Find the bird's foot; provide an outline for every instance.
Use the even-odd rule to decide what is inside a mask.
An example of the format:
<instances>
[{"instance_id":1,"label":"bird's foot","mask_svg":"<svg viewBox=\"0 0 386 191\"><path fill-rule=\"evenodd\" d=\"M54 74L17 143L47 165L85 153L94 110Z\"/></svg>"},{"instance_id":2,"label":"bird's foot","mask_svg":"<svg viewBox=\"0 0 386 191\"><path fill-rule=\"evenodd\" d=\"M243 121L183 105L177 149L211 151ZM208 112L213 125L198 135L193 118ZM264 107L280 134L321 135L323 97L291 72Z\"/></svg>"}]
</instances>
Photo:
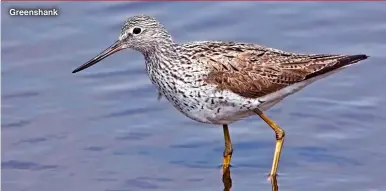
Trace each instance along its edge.
<instances>
[{"instance_id":1,"label":"bird's foot","mask_svg":"<svg viewBox=\"0 0 386 191\"><path fill-rule=\"evenodd\" d=\"M269 180L272 186L272 191L277 191L279 190L277 178L278 175L276 174L269 174L268 177L268 182Z\"/></svg>"},{"instance_id":2,"label":"bird's foot","mask_svg":"<svg viewBox=\"0 0 386 191\"><path fill-rule=\"evenodd\" d=\"M220 167L224 169L226 168L233 167L233 164L230 163L226 164L222 163L216 166L219 168L220 168Z\"/></svg>"},{"instance_id":3,"label":"bird's foot","mask_svg":"<svg viewBox=\"0 0 386 191\"><path fill-rule=\"evenodd\" d=\"M273 181L277 181L277 177L280 175L277 174L268 174L267 177L267 181L272 182Z\"/></svg>"}]
</instances>

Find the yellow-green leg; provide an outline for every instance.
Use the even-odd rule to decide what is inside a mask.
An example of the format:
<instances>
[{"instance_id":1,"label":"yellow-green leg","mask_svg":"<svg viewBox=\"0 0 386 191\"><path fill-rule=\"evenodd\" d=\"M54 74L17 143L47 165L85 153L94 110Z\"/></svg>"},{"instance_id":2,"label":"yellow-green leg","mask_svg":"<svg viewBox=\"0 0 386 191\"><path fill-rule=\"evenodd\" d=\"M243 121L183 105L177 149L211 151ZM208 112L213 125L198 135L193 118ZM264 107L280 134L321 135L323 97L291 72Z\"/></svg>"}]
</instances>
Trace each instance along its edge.
<instances>
[{"instance_id":1,"label":"yellow-green leg","mask_svg":"<svg viewBox=\"0 0 386 191\"><path fill-rule=\"evenodd\" d=\"M228 125L224 124L226 125L223 125L224 140L225 144L223 155L223 161L222 165L223 171L223 175L222 179L224 186L224 191L229 191L232 186L232 182L230 170L230 164L233 151L232 145L229 132Z\"/></svg>"},{"instance_id":2,"label":"yellow-green leg","mask_svg":"<svg viewBox=\"0 0 386 191\"><path fill-rule=\"evenodd\" d=\"M225 146L223 154L223 161L222 165L223 169L223 173L225 173L227 169L229 169L230 164L233 150L232 145L228 128L228 125L223 125L223 130L224 136Z\"/></svg>"},{"instance_id":3,"label":"yellow-green leg","mask_svg":"<svg viewBox=\"0 0 386 191\"><path fill-rule=\"evenodd\" d=\"M269 118L263 113L259 110L257 108L254 112L258 115L272 128L275 133L276 137L276 143L274 155L272 165L271 171L269 175L272 185L272 189L274 190L274 185L276 188L275 190L277 190L277 182L276 179L279 161L282 149L283 143L284 143L285 131L279 127L276 123Z\"/></svg>"}]
</instances>

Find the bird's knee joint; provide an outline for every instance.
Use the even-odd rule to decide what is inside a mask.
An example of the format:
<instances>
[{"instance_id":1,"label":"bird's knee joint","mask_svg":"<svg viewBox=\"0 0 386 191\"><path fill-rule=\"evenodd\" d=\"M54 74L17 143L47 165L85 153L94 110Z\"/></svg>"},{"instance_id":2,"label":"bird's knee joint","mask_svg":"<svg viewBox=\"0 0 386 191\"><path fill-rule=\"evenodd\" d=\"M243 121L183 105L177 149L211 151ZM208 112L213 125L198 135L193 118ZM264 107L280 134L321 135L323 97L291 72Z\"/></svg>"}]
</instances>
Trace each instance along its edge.
<instances>
[{"instance_id":1,"label":"bird's knee joint","mask_svg":"<svg viewBox=\"0 0 386 191\"><path fill-rule=\"evenodd\" d=\"M276 134L276 138L277 140L281 140L284 139L285 135L285 131L281 129L280 130L275 132Z\"/></svg>"}]
</instances>

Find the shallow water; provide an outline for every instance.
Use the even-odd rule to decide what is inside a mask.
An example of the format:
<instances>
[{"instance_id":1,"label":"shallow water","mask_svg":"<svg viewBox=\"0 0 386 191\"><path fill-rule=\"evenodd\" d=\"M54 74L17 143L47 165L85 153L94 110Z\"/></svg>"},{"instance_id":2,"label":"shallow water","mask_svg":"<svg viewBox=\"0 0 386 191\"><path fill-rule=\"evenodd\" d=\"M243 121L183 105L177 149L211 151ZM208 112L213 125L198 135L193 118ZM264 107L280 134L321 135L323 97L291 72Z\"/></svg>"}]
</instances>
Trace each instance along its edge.
<instances>
[{"instance_id":1,"label":"shallow water","mask_svg":"<svg viewBox=\"0 0 386 191\"><path fill-rule=\"evenodd\" d=\"M178 42L201 40L220 40L253 42L289 51L307 53L345 53L350 54L365 53L371 56L368 60L317 82L272 108L267 114L285 129L287 134L279 170L279 190L341 191L386 190L385 176L386 146L384 142L386 116L384 83L386 72L386 3L258 3L254 2L178 3L128 3L124 2L66 3L50 3L2 3L2 140L2 188L6 191L56 191L79 190L83 191L176 190L222 190L220 165L223 147L222 129L192 121L178 112L165 100L157 102L157 94L146 74L142 56L135 51L123 51L80 73L72 75L71 71L101 51L117 39L121 25L127 17L138 14L148 14L157 17L166 27ZM265 179L270 169L274 145L274 135L270 128L256 116L230 125L234 149L232 174L233 184L232 190L270 190L271 186ZM10 17L7 10L12 7L54 7L60 8L60 17Z\"/></svg>"}]
</instances>

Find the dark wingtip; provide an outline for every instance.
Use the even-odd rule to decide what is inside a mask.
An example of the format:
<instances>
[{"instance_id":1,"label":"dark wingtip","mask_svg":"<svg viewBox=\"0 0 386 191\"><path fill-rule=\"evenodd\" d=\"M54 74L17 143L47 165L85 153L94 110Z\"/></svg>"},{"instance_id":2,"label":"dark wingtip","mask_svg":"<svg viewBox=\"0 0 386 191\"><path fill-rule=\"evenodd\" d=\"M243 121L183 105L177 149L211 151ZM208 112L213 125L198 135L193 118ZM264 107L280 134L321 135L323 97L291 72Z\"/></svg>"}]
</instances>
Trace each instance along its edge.
<instances>
[{"instance_id":1,"label":"dark wingtip","mask_svg":"<svg viewBox=\"0 0 386 191\"><path fill-rule=\"evenodd\" d=\"M367 59L368 57L369 59L369 56L364 54L358 54L360 55L356 55L348 56L347 59L354 61L358 61Z\"/></svg>"},{"instance_id":2,"label":"dark wingtip","mask_svg":"<svg viewBox=\"0 0 386 191\"><path fill-rule=\"evenodd\" d=\"M365 59L369 58L369 56L364 54L360 54L356 55L348 55L342 58L338 59L336 64L332 65L333 66L326 67L322 69L307 76L306 79L308 79L324 74L342 67L348 66L358 62Z\"/></svg>"},{"instance_id":3,"label":"dark wingtip","mask_svg":"<svg viewBox=\"0 0 386 191\"><path fill-rule=\"evenodd\" d=\"M368 58L370 56L363 54L360 54L356 55L350 55L344 58L338 60L337 66L335 67L342 67L344 66L353 64L362 60L364 60Z\"/></svg>"}]
</instances>

